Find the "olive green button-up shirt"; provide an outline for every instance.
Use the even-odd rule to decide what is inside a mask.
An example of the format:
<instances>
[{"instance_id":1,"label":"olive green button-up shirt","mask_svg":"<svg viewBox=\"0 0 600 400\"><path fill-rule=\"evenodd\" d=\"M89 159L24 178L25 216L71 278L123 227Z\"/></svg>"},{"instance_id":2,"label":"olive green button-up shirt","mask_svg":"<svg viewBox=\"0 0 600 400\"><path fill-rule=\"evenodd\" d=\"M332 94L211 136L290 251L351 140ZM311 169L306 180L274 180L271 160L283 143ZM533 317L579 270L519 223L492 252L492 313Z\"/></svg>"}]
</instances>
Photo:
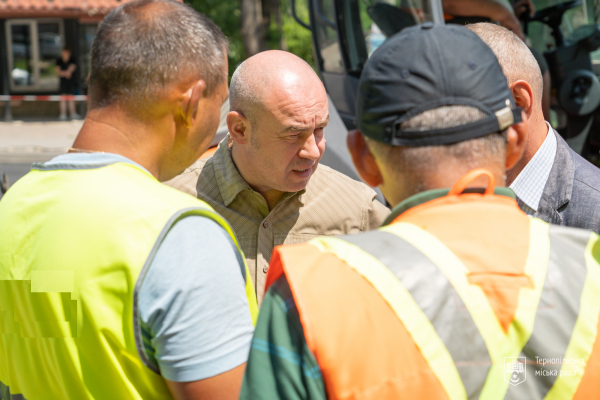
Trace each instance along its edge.
<instances>
[{"instance_id":1,"label":"olive green button-up shirt","mask_svg":"<svg viewBox=\"0 0 600 400\"><path fill-rule=\"evenodd\" d=\"M286 193L271 211L262 195L252 189L239 173L230 155L227 136L219 145L218 149L211 158L199 160L177 177L165 184L197 197L210 205L228 221L234 229L246 258L251 277L257 291L257 297L260 305L264 292L265 280L272 251L276 245L302 243L318 236L333 236L358 233L378 228L391 211L376 199L376 193L365 184L354 180L324 165L319 165L305 189L294 193Z\"/></svg>"}]
</instances>

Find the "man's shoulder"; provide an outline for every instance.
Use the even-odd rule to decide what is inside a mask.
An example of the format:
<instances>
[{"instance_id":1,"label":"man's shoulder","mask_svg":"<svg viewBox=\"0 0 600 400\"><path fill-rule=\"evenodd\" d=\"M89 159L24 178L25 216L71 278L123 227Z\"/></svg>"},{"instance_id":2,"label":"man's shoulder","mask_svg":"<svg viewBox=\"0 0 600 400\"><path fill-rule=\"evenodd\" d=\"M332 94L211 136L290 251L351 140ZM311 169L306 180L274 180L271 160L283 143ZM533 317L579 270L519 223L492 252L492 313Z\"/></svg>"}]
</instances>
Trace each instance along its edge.
<instances>
[{"instance_id":1,"label":"man's shoulder","mask_svg":"<svg viewBox=\"0 0 600 400\"><path fill-rule=\"evenodd\" d=\"M552 205L560 206L557 202L576 199L584 197L590 197L595 199L600 197L600 170L581 156L575 152L559 134L555 132L557 139L557 147L556 154L548 180L544 189L544 193L543 197Z\"/></svg>"},{"instance_id":2,"label":"man's shoulder","mask_svg":"<svg viewBox=\"0 0 600 400\"><path fill-rule=\"evenodd\" d=\"M307 186L307 191L316 192L320 195L326 193L337 196L344 196L348 194L359 195L370 202L376 196L376 192L366 184L355 180L346 175L335 170L325 165L319 164L317 170Z\"/></svg>"},{"instance_id":3,"label":"man's shoulder","mask_svg":"<svg viewBox=\"0 0 600 400\"><path fill-rule=\"evenodd\" d=\"M543 219L563 225L593 230L596 232L600 232L600 211L597 206L600 202L600 170L571 149L563 139L559 137L557 152L551 175L545 189L545 193L548 197L547 202L550 207L547 212L540 214Z\"/></svg>"},{"instance_id":4,"label":"man's shoulder","mask_svg":"<svg viewBox=\"0 0 600 400\"><path fill-rule=\"evenodd\" d=\"M587 192L595 196L600 197L600 169L583 158L583 157L571 150L571 155L573 160L574 170L574 190L576 186L580 190Z\"/></svg>"},{"instance_id":5,"label":"man's shoulder","mask_svg":"<svg viewBox=\"0 0 600 400\"><path fill-rule=\"evenodd\" d=\"M199 192L205 185L213 183L214 179L214 175L211 170L210 166L212 165L212 157L210 158L205 158L197 160L196 162L186 169L181 174L170 180L163 183L166 185L199 198ZM203 182L199 182L201 174L203 178Z\"/></svg>"},{"instance_id":6,"label":"man's shoulder","mask_svg":"<svg viewBox=\"0 0 600 400\"><path fill-rule=\"evenodd\" d=\"M313 211L323 226L328 225L330 226L322 232L333 235L356 233L377 228L381 225L389 214L390 210L378 201L376 192L368 186L326 166L321 164L307 185L304 200L305 212ZM327 222L322 219L322 215L327 215Z\"/></svg>"}]
</instances>

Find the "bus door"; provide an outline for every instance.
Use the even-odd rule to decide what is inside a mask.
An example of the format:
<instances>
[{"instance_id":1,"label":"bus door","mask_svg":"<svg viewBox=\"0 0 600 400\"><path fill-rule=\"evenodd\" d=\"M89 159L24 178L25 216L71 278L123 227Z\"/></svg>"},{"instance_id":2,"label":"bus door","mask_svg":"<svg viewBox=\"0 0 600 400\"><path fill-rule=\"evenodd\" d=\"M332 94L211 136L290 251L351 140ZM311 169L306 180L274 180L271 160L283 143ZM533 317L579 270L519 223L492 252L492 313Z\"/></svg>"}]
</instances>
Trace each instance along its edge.
<instances>
[{"instance_id":1,"label":"bus door","mask_svg":"<svg viewBox=\"0 0 600 400\"><path fill-rule=\"evenodd\" d=\"M310 24L301 23L306 27L311 29L314 51L318 69L325 86L343 122L348 129L354 129L355 106L358 90L358 83L362 69L370 54L389 37L407 27L429 21L444 24L441 0L308 0ZM292 0L292 8L295 16L295 4Z\"/></svg>"}]
</instances>

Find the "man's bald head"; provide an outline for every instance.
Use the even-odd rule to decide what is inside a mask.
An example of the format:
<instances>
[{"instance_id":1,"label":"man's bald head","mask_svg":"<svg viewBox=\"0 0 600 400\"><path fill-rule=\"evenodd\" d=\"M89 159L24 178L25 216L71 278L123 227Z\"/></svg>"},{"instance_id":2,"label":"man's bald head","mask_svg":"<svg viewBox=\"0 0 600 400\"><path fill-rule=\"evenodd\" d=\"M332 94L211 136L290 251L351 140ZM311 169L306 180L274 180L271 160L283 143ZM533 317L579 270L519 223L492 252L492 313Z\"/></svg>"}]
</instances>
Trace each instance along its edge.
<instances>
[{"instance_id":1,"label":"man's bald head","mask_svg":"<svg viewBox=\"0 0 600 400\"><path fill-rule=\"evenodd\" d=\"M231 152L234 163L249 186L262 194L270 207L274 207L284 192L295 192L305 188L316 169L325 149L324 131L329 119L327 94L321 81L307 63L293 54L281 51L266 51L253 56L239 66L234 73L230 85L230 112L227 120L230 136L233 140Z\"/></svg>"},{"instance_id":2,"label":"man's bald head","mask_svg":"<svg viewBox=\"0 0 600 400\"><path fill-rule=\"evenodd\" d=\"M286 96L300 95L305 91L320 90L324 92L324 88L320 80L309 64L302 59L290 53L283 51L273 50L263 52L251 57L238 66L231 79L229 95L231 111L236 111L242 114L252 123L256 123L259 112L263 110L267 103L285 101Z\"/></svg>"},{"instance_id":3,"label":"man's bald head","mask_svg":"<svg viewBox=\"0 0 600 400\"><path fill-rule=\"evenodd\" d=\"M541 71L538 63L529 49L523 41L511 31L498 25L489 23L478 23L465 26L478 35L491 49L497 57L508 82L509 86L517 80L524 80L531 86L535 99L535 105L541 106L543 87L543 83Z\"/></svg>"}]
</instances>

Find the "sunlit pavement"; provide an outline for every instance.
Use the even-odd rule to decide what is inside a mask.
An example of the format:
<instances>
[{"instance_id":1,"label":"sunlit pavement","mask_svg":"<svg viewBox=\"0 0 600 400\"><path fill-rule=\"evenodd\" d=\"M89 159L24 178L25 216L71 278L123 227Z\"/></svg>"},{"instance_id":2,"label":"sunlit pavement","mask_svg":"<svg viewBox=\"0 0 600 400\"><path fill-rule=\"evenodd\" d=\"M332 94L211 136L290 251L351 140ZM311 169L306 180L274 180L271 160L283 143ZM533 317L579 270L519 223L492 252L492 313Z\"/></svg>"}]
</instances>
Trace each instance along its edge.
<instances>
[{"instance_id":1,"label":"sunlit pavement","mask_svg":"<svg viewBox=\"0 0 600 400\"><path fill-rule=\"evenodd\" d=\"M11 185L30 170L31 163L47 161L58 155L66 152L71 146L84 121L63 121L31 122L16 121L12 122L0 122L0 179L5 172Z\"/></svg>"},{"instance_id":2,"label":"sunlit pavement","mask_svg":"<svg viewBox=\"0 0 600 400\"><path fill-rule=\"evenodd\" d=\"M15 121L13 122L0 122L0 163L26 163L42 161L46 161L60 154L65 153L72 144L84 121L65 121L31 122Z\"/></svg>"}]
</instances>

